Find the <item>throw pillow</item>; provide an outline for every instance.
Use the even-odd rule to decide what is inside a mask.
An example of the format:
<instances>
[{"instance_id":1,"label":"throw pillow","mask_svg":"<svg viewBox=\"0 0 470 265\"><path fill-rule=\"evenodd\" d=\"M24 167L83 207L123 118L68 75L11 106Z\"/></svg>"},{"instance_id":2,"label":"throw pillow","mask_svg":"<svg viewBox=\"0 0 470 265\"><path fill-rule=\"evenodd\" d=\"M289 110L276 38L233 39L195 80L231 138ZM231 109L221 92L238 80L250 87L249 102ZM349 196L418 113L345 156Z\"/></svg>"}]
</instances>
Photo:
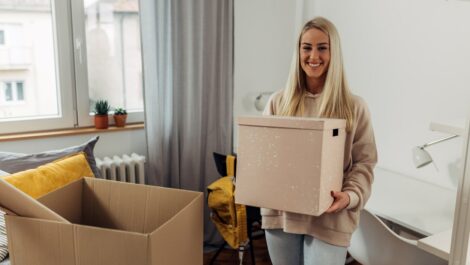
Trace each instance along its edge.
<instances>
[{"instance_id":1,"label":"throw pillow","mask_svg":"<svg viewBox=\"0 0 470 265\"><path fill-rule=\"evenodd\" d=\"M5 258L8 254L8 250L7 239L5 222L4 217L4 211L3 213L0 209L0 262L5 259ZM9 175L9 173L5 172L0 170L0 177L2 176Z\"/></svg>"},{"instance_id":2,"label":"throw pillow","mask_svg":"<svg viewBox=\"0 0 470 265\"><path fill-rule=\"evenodd\" d=\"M7 239L5 223L4 216L4 214L1 210L0 212L0 262L3 261L8 254L8 250Z\"/></svg>"},{"instance_id":3,"label":"throw pillow","mask_svg":"<svg viewBox=\"0 0 470 265\"><path fill-rule=\"evenodd\" d=\"M23 171L28 169L32 169L44 164L49 163L62 157L69 155L78 153L82 151L86 153L86 158L92 170L95 177L100 178L100 172L96 165L96 163L93 151L95 145L99 138L99 136L96 136L85 143L77 146L73 146L65 149L48 151L40 153L32 154L27 154L4 152L0 152L0 170L6 171L12 173Z\"/></svg>"},{"instance_id":4,"label":"throw pillow","mask_svg":"<svg viewBox=\"0 0 470 265\"><path fill-rule=\"evenodd\" d=\"M70 182L83 177L94 177L94 176L83 152L60 159L48 164L40 166L35 169L31 169L6 176L3 179L34 198L38 198L45 194L63 186Z\"/></svg>"}]
</instances>

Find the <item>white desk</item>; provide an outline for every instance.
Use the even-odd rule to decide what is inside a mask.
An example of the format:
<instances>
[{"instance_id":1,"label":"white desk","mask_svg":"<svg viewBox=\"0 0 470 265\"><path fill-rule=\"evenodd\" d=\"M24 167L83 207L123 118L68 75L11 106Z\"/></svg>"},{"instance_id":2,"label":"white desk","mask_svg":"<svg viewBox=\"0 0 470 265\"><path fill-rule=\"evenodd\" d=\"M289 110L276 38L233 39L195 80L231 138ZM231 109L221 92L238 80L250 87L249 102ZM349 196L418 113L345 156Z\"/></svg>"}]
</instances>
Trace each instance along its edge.
<instances>
[{"instance_id":1,"label":"white desk","mask_svg":"<svg viewBox=\"0 0 470 265\"><path fill-rule=\"evenodd\" d=\"M452 229L447 230L442 232L422 239L418 240L418 247L439 257L446 260L449 260L450 246L451 245Z\"/></svg>"},{"instance_id":2,"label":"white desk","mask_svg":"<svg viewBox=\"0 0 470 265\"><path fill-rule=\"evenodd\" d=\"M452 228L456 195L456 191L449 189L397 173L376 167L375 172L375 179L373 184L371 197L367 203L366 208L377 215L426 236L434 235Z\"/></svg>"},{"instance_id":3,"label":"white desk","mask_svg":"<svg viewBox=\"0 0 470 265\"><path fill-rule=\"evenodd\" d=\"M418 247L443 259L449 260L450 249L451 245L452 237L452 228L442 232L422 239L418 240ZM467 257L466 265L470 265L470 261ZM470 247L467 251L467 256L470 256Z\"/></svg>"},{"instance_id":4,"label":"white desk","mask_svg":"<svg viewBox=\"0 0 470 265\"><path fill-rule=\"evenodd\" d=\"M425 238L418 241L418 247L423 249L440 257L448 259L451 265L464 263L470 265L469 252L469 248L467 244L469 239L468 231L470 225L466 219L470 212L470 208L467 203L467 199L470 194L470 133L470 118L468 115L464 123L462 119L444 123L436 122L432 122L429 129L441 132L460 135L464 138L464 143L462 155L462 174L459 179L458 189L455 208L456 209L453 227L441 233ZM453 247L451 252L451 246Z\"/></svg>"}]
</instances>

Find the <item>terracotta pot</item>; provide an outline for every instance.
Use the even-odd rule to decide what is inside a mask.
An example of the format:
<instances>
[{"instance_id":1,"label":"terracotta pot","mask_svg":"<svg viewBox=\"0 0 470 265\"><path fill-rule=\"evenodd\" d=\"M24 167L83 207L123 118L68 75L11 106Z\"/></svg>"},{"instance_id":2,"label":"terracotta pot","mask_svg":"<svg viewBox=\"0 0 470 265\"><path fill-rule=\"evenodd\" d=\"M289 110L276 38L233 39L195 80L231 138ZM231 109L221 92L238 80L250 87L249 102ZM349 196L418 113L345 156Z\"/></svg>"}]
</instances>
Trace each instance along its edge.
<instances>
[{"instance_id":1,"label":"terracotta pot","mask_svg":"<svg viewBox=\"0 0 470 265\"><path fill-rule=\"evenodd\" d=\"M108 119L108 115L96 115L96 113L94 117L95 127L97 129L107 129L109 125L108 126L109 122Z\"/></svg>"},{"instance_id":2,"label":"terracotta pot","mask_svg":"<svg viewBox=\"0 0 470 265\"><path fill-rule=\"evenodd\" d=\"M124 127L126 124L127 115L113 115L116 127Z\"/></svg>"}]
</instances>

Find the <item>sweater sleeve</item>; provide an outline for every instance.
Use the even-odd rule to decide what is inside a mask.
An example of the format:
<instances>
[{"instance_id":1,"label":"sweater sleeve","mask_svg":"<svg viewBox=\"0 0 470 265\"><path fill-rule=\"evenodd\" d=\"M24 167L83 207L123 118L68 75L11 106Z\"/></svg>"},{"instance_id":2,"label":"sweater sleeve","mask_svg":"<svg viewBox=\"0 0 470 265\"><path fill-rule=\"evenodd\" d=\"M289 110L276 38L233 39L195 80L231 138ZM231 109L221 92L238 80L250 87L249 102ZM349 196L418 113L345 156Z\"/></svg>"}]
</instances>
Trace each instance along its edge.
<instances>
[{"instance_id":1,"label":"sweater sleeve","mask_svg":"<svg viewBox=\"0 0 470 265\"><path fill-rule=\"evenodd\" d=\"M358 102L356 117L356 125L352 132L354 134L352 138L351 154L350 169L345 173L343 185L343 190L349 194L350 198L350 205L346 208L356 211L361 210L369 198L371 193L371 188L374 176L373 170L377 162L378 157L376 147L375 139L369 111L364 101L361 98Z\"/></svg>"}]
</instances>

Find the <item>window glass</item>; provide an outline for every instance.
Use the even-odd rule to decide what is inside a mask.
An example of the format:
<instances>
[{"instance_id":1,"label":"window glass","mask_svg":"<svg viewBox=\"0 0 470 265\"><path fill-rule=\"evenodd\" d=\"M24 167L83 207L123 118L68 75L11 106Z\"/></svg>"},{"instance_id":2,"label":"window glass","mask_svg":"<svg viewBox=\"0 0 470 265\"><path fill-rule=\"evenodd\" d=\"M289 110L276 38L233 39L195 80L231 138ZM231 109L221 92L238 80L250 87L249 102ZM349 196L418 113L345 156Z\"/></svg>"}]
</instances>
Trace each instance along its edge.
<instances>
[{"instance_id":1,"label":"window glass","mask_svg":"<svg viewBox=\"0 0 470 265\"><path fill-rule=\"evenodd\" d=\"M24 93L23 86L23 82L17 82L16 85L16 89L17 101L23 101L24 99Z\"/></svg>"},{"instance_id":2,"label":"window glass","mask_svg":"<svg viewBox=\"0 0 470 265\"><path fill-rule=\"evenodd\" d=\"M5 43L5 38L4 31L2 30L0 30L0 45L4 45Z\"/></svg>"},{"instance_id":3,"label":"window glass","mask_svg":"<svg viewBox=\"0 0 470 265\"><path fill-rule=\"evenodd\" d=\"M13 99L12 87L12 83L8 82L6 83L5 84L5 101L12 101Z\"/></svg>"},{"instance_id":4,"label":"window glass","mask_svg":"<svg viewBox=\"0 0 470 265\"><path fill-rule=\"evenodd\" d=\"M0 42L8 37L8 44L0 47L0 82L4 82L5 86L3 103L0 102L0 121L13 121L17 119L33 119L45 117L59 117L61 113L59 106L60 99L56 62L54 22L51 4L51 0L1 0L0 5ZM9 101L25 101L21 104L8 104Z\"/></svg>"},{"instance_id":5,"label":"window glass","mask_svg":"<svg viewBox=\"0 0 470 265\"><path fill-rule=\"evenodd\" d=\"M130 111L143 111L141 46L140 39L139 12L138 0L100 0L96 1L84 1L86 42L87 48L87 64L90 105L91 112L95 102L100 99L106 99L114 107L123 107Z\"/></svg>"}]
</instances>

